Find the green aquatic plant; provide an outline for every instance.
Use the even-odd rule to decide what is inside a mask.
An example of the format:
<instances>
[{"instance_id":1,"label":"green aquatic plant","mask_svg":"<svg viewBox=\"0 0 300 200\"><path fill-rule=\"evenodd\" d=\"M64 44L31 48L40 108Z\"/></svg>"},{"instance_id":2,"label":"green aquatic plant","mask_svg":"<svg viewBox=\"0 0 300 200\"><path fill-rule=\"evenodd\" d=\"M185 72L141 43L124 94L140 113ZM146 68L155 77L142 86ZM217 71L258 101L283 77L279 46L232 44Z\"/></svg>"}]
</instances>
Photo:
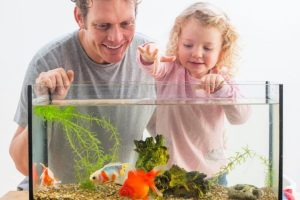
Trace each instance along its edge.
<instances>
[{"instance_id":1,"label":"green aquatic plant","mask_svg":"<svg viewBox=\"0 0 300 200\"><path fill-rule=\"evenodd\" d=\"M168 155L167 147L164 146L164 139L162 135L156 135L155 141L153 137L147 137L145 141L141 140L136 140L134 141L136 148L135 150L138 154L138 158L135 165L137 169L144 169L145 171L149 171L158 166L162 166L166 165L169 158L169 153Z\"/></svg>"},{"instance_id":2,"label":"green aquatic plant","mask_svg":"<svg viewBox=\"0 0 300 200\"><path fill-rule=\"evenodd\" d=\"M265 180L265 185L271 187L273 186L273 176L274 172L272 164L269 159L268 160L265 156L259 155L255 153L255 157L257 157L262 163L265 167L265 175L266 173Z\"/></svg>"},{"instance_id":3,"label":"green aquatic plant","mask_svg":"<svg viewBox=\"0 0 300 200\"><path fill-rule=\"evenodd\" d=\"M107 163L116 161L118 158L120 142L120 138L116 128L112 125L108 119L104 118L95 117L91 115L85 114L78 112L74 106L68 106L63 108L51 105L45 106L34 106L34 114L39 117L48 122L54 122L62 127L66 138L74 155L75 167L75 175L77 180L82 186L87 188L91 188L92 186L89 182L89 178L90 174L99 169ZM96 133L93 132L87 128L92 124L93 123L102 128L110 134L110 140L114 142L113 146L109 150L107 153L105 153L101 142L97 137Z\"/></svg>"},{"instance_id":4,"label":"green aquatic plant","mask_svg":"<svg viewBox=\"0 0 300 200\"><path fill-rule=\"evenodd\" d=\"M251 150L247 147L243 147L241 152L236 152L234 156L230 157L228 162L227 165L222 168L221 169L218 173L213 176L209 181L210 186L217 184L220 177L231 172L236 166L240 165L250 158L258 158L262 163L265 166L266 170L265 185L270 186L272 186L271 185L273 181L272 171L272 167L270 162L267 158L263 156L258 154L252 150Z\"/></svg>"},{"instance_id":5,"label":"green aquatic plant","mask_svg":"<svg viewBox=\"0 0 300 200\"><path fill-rule=\"evenodd\" d=\"M240 165L246 161L247 159L252 158L255 156L254 152L247 147L243 147L241 152L235 152L235 155L229 158L228 161L227 165L221 168L221 170L210 179L209 184L212 185L217 184L220 177L230 172L238 165Z\"/></svg>"}]
</instances>

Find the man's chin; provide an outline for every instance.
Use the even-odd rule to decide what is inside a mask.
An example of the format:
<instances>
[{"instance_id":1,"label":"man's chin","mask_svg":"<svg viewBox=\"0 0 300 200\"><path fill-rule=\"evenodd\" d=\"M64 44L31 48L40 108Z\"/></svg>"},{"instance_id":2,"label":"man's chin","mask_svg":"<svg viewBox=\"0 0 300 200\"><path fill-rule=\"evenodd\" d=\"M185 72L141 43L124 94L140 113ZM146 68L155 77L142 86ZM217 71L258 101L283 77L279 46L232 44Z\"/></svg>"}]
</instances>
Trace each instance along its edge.
<instances>
[{"instance_id":1,"label":"man's chin","mask_svg":"<svg viewBox=\"0 0 300 200\"><path fill-rule=\"evenodd\" d=\"M114 55L112 56L110 56L105 59L105 62L110 63L117 63L121 61L123 59L124 55L117 55L119 56Z\"/></svg>"}]
</instances>

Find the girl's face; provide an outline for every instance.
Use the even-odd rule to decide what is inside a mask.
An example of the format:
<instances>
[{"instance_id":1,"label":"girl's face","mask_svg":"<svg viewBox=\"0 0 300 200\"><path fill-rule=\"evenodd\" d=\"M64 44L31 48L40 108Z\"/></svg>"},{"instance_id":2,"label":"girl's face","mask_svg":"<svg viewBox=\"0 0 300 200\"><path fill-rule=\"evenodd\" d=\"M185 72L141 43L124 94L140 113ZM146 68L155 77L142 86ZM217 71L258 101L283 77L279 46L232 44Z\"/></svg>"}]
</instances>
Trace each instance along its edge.
<instances>
[{"instance_id":1,"label":"girl's face","mask_svg":"<svg viewBox=\"0 0 300 200\"><path fill-rule=\"evenodd\" d=\"M193 18L187 21L183 26L181 32L178 43L178 55L177 55L182 66L187 69L192 76L196 78L200 78L204 75L208 73L216 64L220 55L222 47L222 36L220 32L217 28L204 26Z\"/></svg>"}]
</instances>

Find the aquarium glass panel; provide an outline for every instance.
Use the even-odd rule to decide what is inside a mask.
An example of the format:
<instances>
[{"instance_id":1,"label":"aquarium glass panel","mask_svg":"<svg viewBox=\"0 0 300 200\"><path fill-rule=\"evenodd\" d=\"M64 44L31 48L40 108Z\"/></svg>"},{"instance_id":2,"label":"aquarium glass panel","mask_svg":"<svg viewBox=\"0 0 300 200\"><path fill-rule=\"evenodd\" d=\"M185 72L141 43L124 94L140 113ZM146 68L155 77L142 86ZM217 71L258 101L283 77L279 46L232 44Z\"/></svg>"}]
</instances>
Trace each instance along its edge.
<instances>
[{"instance_id":1,"label":"aquarium glass panel","mask_svg":"<svg viewBox=\"0 0 300 200\"><path fill-rule=\"evenodd\" d=\"M162 196L166 199L221 199L281 199L282 190L282 85L267 83L250 83L228 84L209 92L206 86L197 84L147 83L124 82L94 85L84 84L71 85L65 96L58 95L57 91L52 91L42 86L34 85L28 87L29 115L29 162L30 169L30 199L134 199L134 194L138 198ZM148 188L150 192L143 193L141 188Z\"/></svg>"}]
</instances>

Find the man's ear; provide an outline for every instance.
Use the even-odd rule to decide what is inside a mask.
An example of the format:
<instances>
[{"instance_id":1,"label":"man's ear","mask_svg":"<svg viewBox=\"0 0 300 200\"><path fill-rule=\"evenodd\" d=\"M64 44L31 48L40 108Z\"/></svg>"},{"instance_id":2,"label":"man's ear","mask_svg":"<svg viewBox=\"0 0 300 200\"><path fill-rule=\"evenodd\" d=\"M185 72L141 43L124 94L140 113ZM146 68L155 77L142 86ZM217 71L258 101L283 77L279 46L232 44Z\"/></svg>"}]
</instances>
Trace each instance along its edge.
<instances>
[{"instance_id":1,"label":"man's ear","mask_svg":"<svg viewBox=\"0 0 300 200\"><path fill-rule=\"evenodd\" d=\"M79 8L76 6L74 9L74 16L77 23L80 29L84 29L85 27L84 18Z\"/></svg>"}]
</instances>

